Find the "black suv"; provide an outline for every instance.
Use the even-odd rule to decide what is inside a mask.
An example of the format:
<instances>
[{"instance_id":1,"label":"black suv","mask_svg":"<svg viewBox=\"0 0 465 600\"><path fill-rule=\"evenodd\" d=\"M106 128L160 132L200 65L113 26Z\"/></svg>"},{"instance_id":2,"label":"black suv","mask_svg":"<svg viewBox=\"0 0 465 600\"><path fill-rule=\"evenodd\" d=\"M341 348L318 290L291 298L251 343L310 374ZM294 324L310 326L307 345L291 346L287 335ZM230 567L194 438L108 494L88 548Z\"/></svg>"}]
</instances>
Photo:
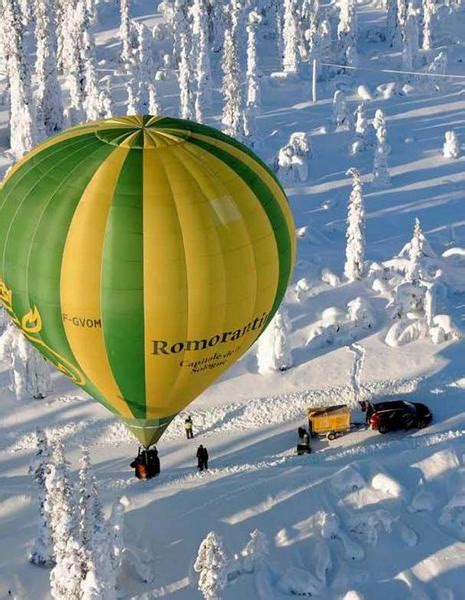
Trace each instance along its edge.
<instances>
[{"instance_id":1,"label":"black suv","mask_svg":"<svg viewBox=\"0 0 465 600\"><path fill-rule=\"evenodd\" d=\"M400 400L377 403L368 403L366 410L367 420L372 429L377 430L383 434L394 430L415 428L423 428L432 422L432 415L428 407L421 403L416 403Z\"/></svg>"}]
</instances>

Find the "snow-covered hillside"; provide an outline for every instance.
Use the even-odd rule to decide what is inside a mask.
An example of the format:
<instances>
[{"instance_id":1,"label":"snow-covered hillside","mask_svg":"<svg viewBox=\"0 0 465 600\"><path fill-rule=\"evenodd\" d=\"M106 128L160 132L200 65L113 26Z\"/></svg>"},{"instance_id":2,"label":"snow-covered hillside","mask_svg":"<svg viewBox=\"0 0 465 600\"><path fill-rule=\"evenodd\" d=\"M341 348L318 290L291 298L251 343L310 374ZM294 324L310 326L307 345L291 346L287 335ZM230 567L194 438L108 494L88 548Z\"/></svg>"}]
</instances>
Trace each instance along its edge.
<instances>
[{"instance_id":1,"label":"snow-covered hillside","mask_svg":"<svg viewBox=\"0 0 465 600\"><path fill-rule=\"evenodd\" d=\"M404 43L390 22L394 2L362 1L342 4L342 26L336 4L321 6L318 54L309 55L309 35L302 51L291 28L303 29L288 16L281 58L277 40L269 32L270 13L240 18L238 29L242 82L252 107L243 114L241 136L278 174L284 184L295 219L298 248L297 261L278 324L230 370L172 422L158 446L162 468L159 478L138 482L129 466L138 448L124 426L56 371L52 374L53 393L43 400L17 400L12 392L7 362L0 362L0 599L50 600L49 570L27 562L38 522L37 492L27 468L35 451L35 428L46 428L51 439L61 439L76 479L81 445L88 446L107 516L115 499L127 497L124 535L128 556L137 556L152 576L145 583L128 559L119 575L119 598L138 600L167 597L182 600L201 598L194 564L200 543L212 529L222 538L228 560L229 582L220 596L226 600L286 598L303 595L331 600L379 599L462 600L465 569L465 308L465 152L460 140L465 141L465 6L458 2L412 4L404 16ZM222 94L221 45L211 52L212 104L205 97L189 90L189 62L182 34L172 48L168 24L170 1L133 0L128 3L132 24L130 41L143 64L158 72L155 89L144 100L168 115L201 116L206 123L235 133L235 93ZM305 424L306 407L393 397L427 403L433 413L433 424L425 429L382 435L365 429L363 413L353 412L354 430L338 439L312 441L312 454L296 456L297 427ZM90 107L73 98L72 76L61 77L68 122L95 109L124 115L142 76L136 58L122 60L119 1L97 1L95 70L101 89L112 93ZM14 162L9 150L9 104L3 79L4 102L0 116L1 165L3 172ZM269 541L268 554L253 568L241 553L256 528ZM209 472L197 473L195 454L199 442L207 446L210 456ZM317 103L312 101L311 55L318 60ZM186 441L183 424L187 412L193 416L195 438ZM154 27L154 41L150 36L152 66L147 64L147 34ZM348 248L346 236L349 197L353 206ZM30 27L25 38L25 56L34 49ZM250 53L250 36L258 38L256 56ZM333 44L323 34L328 23L333 29ZM282 2L292 17L293 1ZM179 74L172 55L179 51ZM412 71L429 75L400 74L396 71ZM260 109L254 94L261 87ZM276 3L256 0L271 9ZM418 47L419 25L423 47Z\"/></svg>"}]
</instances>

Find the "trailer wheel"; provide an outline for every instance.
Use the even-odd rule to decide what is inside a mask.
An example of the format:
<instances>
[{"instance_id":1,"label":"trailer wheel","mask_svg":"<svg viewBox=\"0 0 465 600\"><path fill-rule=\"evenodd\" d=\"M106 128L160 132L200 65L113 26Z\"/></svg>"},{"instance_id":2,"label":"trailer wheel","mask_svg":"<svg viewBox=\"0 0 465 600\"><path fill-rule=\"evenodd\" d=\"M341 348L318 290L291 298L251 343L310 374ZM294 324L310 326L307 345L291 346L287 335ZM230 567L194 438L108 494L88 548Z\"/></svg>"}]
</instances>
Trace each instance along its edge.
<instances>
[{"instance_id":1,"label":"trailer wheel","mask_svg":"<svg viewBox=\"0 0 465 600\"><path fill-rule=\"evenodd\" d=\"M334 432L329 432L327 436L328 440L332 440L331 441L335 439L336 437L336 433Z\"/></svg>"}]
</instances>

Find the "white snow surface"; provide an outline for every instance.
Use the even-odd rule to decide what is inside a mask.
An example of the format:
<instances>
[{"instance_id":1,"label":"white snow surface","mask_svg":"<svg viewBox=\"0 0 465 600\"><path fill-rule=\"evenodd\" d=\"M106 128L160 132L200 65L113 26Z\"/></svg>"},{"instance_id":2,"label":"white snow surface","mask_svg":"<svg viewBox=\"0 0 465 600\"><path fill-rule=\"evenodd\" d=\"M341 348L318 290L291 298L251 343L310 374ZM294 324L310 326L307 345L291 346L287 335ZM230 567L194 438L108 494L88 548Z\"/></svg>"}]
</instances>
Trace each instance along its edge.
<instances>
[{"instance_id":1,"label":"white snow surface","mask_svg":"<svg viewBox=\"0 0 465 600\"><path fill-rule=\"evenodd\" d=\"M194 423L194 441L186 440L183 428L184 412L174 420L158 445L162 470L158 478L144 482L135 479L129 465L138 447L122 423L56 372L52 376L54 392L44 400L17 400L9 389L8 365L0 362L0 599L50 600L49 570L28 563L38 521L37 492L27 468L35 452L35 428L46 427L51 439L62 438L76 481L81 444L89 448L107 517L119 496L130 500L124 519L125 546L150 573L145 582L128 566L120 574L118 597L127 600L192 600L201 598L193 565L201 541L213 530L222 538L228 558L228 583L221 596L225 600L282 600L300 595L332 600L462 599L465 568L465 341L460 334L465 324L465 156L449 159L441 157L445 133L453 128L462 138L465 127L464 80L442 81L440 88L378 71L402 67L401 52L381 40L386 14L379 1L357 2L359 65L368 69L318 82L318 104L311 104L309 73L304 69L287 77L270 77L282 67L274 41L258 36L257 59L263 85L261 112L257 121L263 160L269 164L295 131L310 135L312 150L308 175L285 183L299 236L296 266L285 303L291 324L290 349L294 366L284 372L258 373L255 348L188 408ZM312 439L312 454L296 456L297 427L306 425L305 407L350 403L355 395L350 374L355 359L346 345L361 344L366 354L356 384L364 399L402 398L429 404L434 423L422 430L399 431L382 436L364 428L364 414L353 411L354 431L334 440ZM424 258L429 278L437 284L435 325L441 330L434 340L422 334L418 320L402 337L403 345L384 342L393 323L386 307L401 279L406 260L399 253L409 240L416 216L433 251ZM379 108L385 113L389 135L389 188L377 188L368 182L373 160L372 150L350 155L353 134L348 123L332 124L332 101L336 88L344 91L347 114L351 114L363 97L368 121ZM363 177L366 220L365 279L349 283L343 279L346 212L352 182L345 172L355 166ZM118 69L119 52L117 2L98 3L97 50L99 77L113 73L113 114L125 114L125 77ZM448 53L448 73L465 76L464 10L449 15L444 5L433 32L433 43ZM178 114L179 89L168 63L157 74L158 99L165 114ZM266 536L270 547L259 568L241 570L241 551L256 528ZM212 56L213 104L204 117L207 124L220 126L222 112L218 56ZM132 0L131 17L151 28L163 19L153 0ZM210 454L209 471L198 474L194 466L197 444L207 445ZM4 152L8 145L8 106L1 105L0 147ZM2 152L0 166L4 172L12 159Z\"/></svg>"}]
</instances>

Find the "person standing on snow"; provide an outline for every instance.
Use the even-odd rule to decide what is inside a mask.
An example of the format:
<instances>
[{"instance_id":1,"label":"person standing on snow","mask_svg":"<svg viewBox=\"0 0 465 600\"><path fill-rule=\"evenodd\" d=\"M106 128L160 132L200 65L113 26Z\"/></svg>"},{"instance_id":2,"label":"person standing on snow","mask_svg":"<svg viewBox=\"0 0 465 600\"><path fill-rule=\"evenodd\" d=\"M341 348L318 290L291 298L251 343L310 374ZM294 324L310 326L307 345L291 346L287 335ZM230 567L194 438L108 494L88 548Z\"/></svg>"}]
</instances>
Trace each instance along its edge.
<instances>
[{"instance_id":1,"label":"person standing on snow","mask_svg":"<svg viewBox=\"0 0 465 600\"><path fill-rule=\"evenodd\" d=\"M208 470L208 459L209 457L207 449L201 445L198 446L196 457L197 455L198 465L198 469L199 471L203 471L204 469Z\"/></svg>"},{"instance_id":2,"label":"person standing on snow","mask_svg":"<svg viewBox=\"0 0 465 600\"><path fill-rule=\"evenodd\" d=\"M186 434L187 439L193 439L193 424L191 416L190 415L185 419L184 424L184 426Z\"/></svg>"}]
</instances>

